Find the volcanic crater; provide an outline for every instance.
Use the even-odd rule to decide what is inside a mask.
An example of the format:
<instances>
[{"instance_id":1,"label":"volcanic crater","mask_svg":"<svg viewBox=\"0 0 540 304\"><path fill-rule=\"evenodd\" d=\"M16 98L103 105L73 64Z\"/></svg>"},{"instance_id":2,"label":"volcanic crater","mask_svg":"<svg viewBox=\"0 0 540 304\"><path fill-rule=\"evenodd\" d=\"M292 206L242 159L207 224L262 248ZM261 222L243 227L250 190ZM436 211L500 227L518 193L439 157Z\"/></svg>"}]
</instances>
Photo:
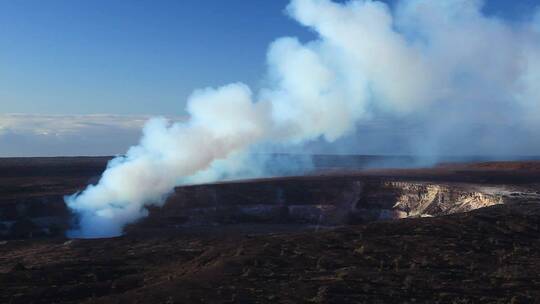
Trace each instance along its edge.
<instances>
[{"instance_id":1,"label":"volcanic crater","mask_svg":"<svg viewBox=\"0 0 540 304\"><path fill-rule=\"evenodd\" d=\"M225 302L236 303L305 302L334 303L349 302L384 303L409 301L452 303L459 299L460 303L497 302L530 303L540 298L540 229L540 161L448 163L428 168L368 168L373 159L368 157L318 157L318 169L307 175L242 180L178 187L162 207L149 207L149 216L126 227L124 236L107 239L68 239L63 235L77 222L63 201L63 196L80 190L88 183L96 182L110 158L27 158L0 160L0 279L2 286L0 301L8 303L72 303L85 301L99 303L180 303ZM353 158L355 166L343 166L343 161L350 163Z\"/></svg>"}]
</instances>

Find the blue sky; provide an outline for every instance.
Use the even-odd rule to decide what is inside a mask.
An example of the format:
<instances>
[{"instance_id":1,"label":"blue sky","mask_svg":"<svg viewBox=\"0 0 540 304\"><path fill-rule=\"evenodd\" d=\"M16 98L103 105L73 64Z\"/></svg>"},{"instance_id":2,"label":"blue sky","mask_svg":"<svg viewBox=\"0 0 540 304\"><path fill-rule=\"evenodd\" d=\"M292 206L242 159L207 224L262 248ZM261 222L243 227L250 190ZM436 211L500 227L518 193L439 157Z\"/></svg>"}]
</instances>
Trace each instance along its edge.
<instances>
[{"instance_id":1,"label":"blue sky","mask_svg":"<svg viewBox=\"0 0 540 304\"><path fill-rule=\"evenodd\" d=\"M184 0L180 1L100 0L86 1L82 0L16 1L0 1L0 112L63 114L109 113L122 114L182 114L184 101L194 88L219 85L241 80L255 86L263 73L266 46L275 38L284 35L309 36L307 32L282 14L287 0L255 1L236 0L216 1Z\"/></svg>"},{"instance_id":2,"label":"blue sky","mask_svg":"<svg viewBox=\"0 0 540 304\"><path fill-rule=\"evenodd\" d=\"M215 0L211 1L191 0L46 0L0 0L0 113L65 114L90 114L94 113L182 115L186 97L196 88L221 85L241 80L257 88L264 73L264 60L267 46L275 38L286 35L309 39L312 34L288 18L283 12L288 0ZM487 2L486 8L490 13L512 18L519 16L535 7L537 1L529 0L514 1L492 0Z\"/></svg>"},{"instance_id":3,"label":"blue sky","mask_svg":"<svg viewBox=\"0 0 540 304\"><path fill-rule=\"evenodd\" d=\"M313 34L286 16L284 10L289 0L0 0L0 156L63 155L97 155L121 153L131 144L135 144L145 119L154 115L162 115L173 118L183 117L185 101L194 89L240 81L247 83L256 91L264 76L266 49L274 39L284 36L295 36L305 41L313 38ZM486 0L485 13L518 22L528 17L535 7L540 6L539 0ZM124 119L117 115L131 116Z\"/></svg>"}]
</instances>

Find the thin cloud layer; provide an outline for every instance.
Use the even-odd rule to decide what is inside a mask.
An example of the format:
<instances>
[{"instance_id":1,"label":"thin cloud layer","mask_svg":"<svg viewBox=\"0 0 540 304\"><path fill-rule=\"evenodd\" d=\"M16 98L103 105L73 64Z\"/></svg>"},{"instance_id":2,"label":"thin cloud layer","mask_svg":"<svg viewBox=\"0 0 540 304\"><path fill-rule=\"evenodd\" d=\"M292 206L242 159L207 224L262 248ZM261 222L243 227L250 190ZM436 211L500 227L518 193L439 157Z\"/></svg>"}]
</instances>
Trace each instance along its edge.
<instances>
[{"instance_id":1,"label":"thin cloud layer","mask_svg":"<svg viewBox=\"0 0 540 304\"><path fill-rule=\"evenodd\" d=\"M143 125L149 117L144 116L94 115L40 115L18 114L0 114L0 157L27 156L77 156L86 155L90 156L103 155L114 155L122 153L131 145L137 142Z\"/></svg>"}]
</instances>

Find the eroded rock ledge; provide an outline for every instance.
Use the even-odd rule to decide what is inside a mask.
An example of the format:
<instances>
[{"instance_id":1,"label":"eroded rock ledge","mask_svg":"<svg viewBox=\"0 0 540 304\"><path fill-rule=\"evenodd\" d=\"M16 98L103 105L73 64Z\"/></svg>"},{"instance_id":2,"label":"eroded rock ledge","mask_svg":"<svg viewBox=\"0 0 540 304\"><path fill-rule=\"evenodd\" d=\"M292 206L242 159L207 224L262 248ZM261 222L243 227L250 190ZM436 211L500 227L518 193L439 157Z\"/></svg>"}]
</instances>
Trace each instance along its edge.
<instances>
[{"instance_id":1,"label":"eroded rock ledge","mask_svg":"<svg viewBox=\"0 0 540 304\"><path fill-rule=\"evenodd\" d=\"M235 224L242 223L293 224L330 226L414 217L431 217L469 211L488 206L521 202L540 202L540 185L535 183L514 185L405 180L386 178L343 176L308 176L291 178L280 178L179 187L162 208L151 207L149 217L129 227L129 229L162 228L178 228L190 226ZM63 187L40 187L38 193L11 196L0 203L0 239L23 238L63 235L74 219L63 202L63 196L67 191Z\"/></svg>"},{"instance_id":2,"label":"eroded rock ledge","mask_svg":"<svg viewBox=\"0 0 540 304\"><path fill-rule=\"evenodd\" d=\"M270 180L239 183L226 183L185 187L179 188L163 208L151 208L150 216L139 225L167 225L180 226L237 223L298 223L314 225L331 225L356 224L372 221L397 219L411 217L431 217L469 211L498 204L509 204L519 202L540 202L540 194L534 191L535 186L508 186L410 181L366 180L357 179L297 180Z\"/></svg>"}]
</instances>

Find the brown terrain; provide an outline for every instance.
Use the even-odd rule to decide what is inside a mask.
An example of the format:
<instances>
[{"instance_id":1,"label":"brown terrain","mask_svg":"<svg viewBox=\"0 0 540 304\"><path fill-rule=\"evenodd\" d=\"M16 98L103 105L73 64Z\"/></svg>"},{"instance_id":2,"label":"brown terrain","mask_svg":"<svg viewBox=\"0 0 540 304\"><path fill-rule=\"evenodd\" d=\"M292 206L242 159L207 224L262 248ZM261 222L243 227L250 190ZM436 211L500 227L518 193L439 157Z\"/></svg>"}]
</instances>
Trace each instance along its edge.
<instances>
[{"instance_id":1,"label":"brown terrain","mask_svg":"<svg viewBox=\"0 0 540 304\"><path fill-rule=\"evenodd\" d=\"M306 176L271 178L179 187L162 208L152 207L148 218L127 227L125 236L106 239L66 239L64 234L77 220L63 204L63 196L83 189L86 184L96 182L109 158L26 158L0 159L0 303L356 303L540 303L540 161L448 163L429 168L389 169L367 169L369 160L359 157L351 167L325 157L316 162L318 170Z\"/></svg>"}]
</instances>

